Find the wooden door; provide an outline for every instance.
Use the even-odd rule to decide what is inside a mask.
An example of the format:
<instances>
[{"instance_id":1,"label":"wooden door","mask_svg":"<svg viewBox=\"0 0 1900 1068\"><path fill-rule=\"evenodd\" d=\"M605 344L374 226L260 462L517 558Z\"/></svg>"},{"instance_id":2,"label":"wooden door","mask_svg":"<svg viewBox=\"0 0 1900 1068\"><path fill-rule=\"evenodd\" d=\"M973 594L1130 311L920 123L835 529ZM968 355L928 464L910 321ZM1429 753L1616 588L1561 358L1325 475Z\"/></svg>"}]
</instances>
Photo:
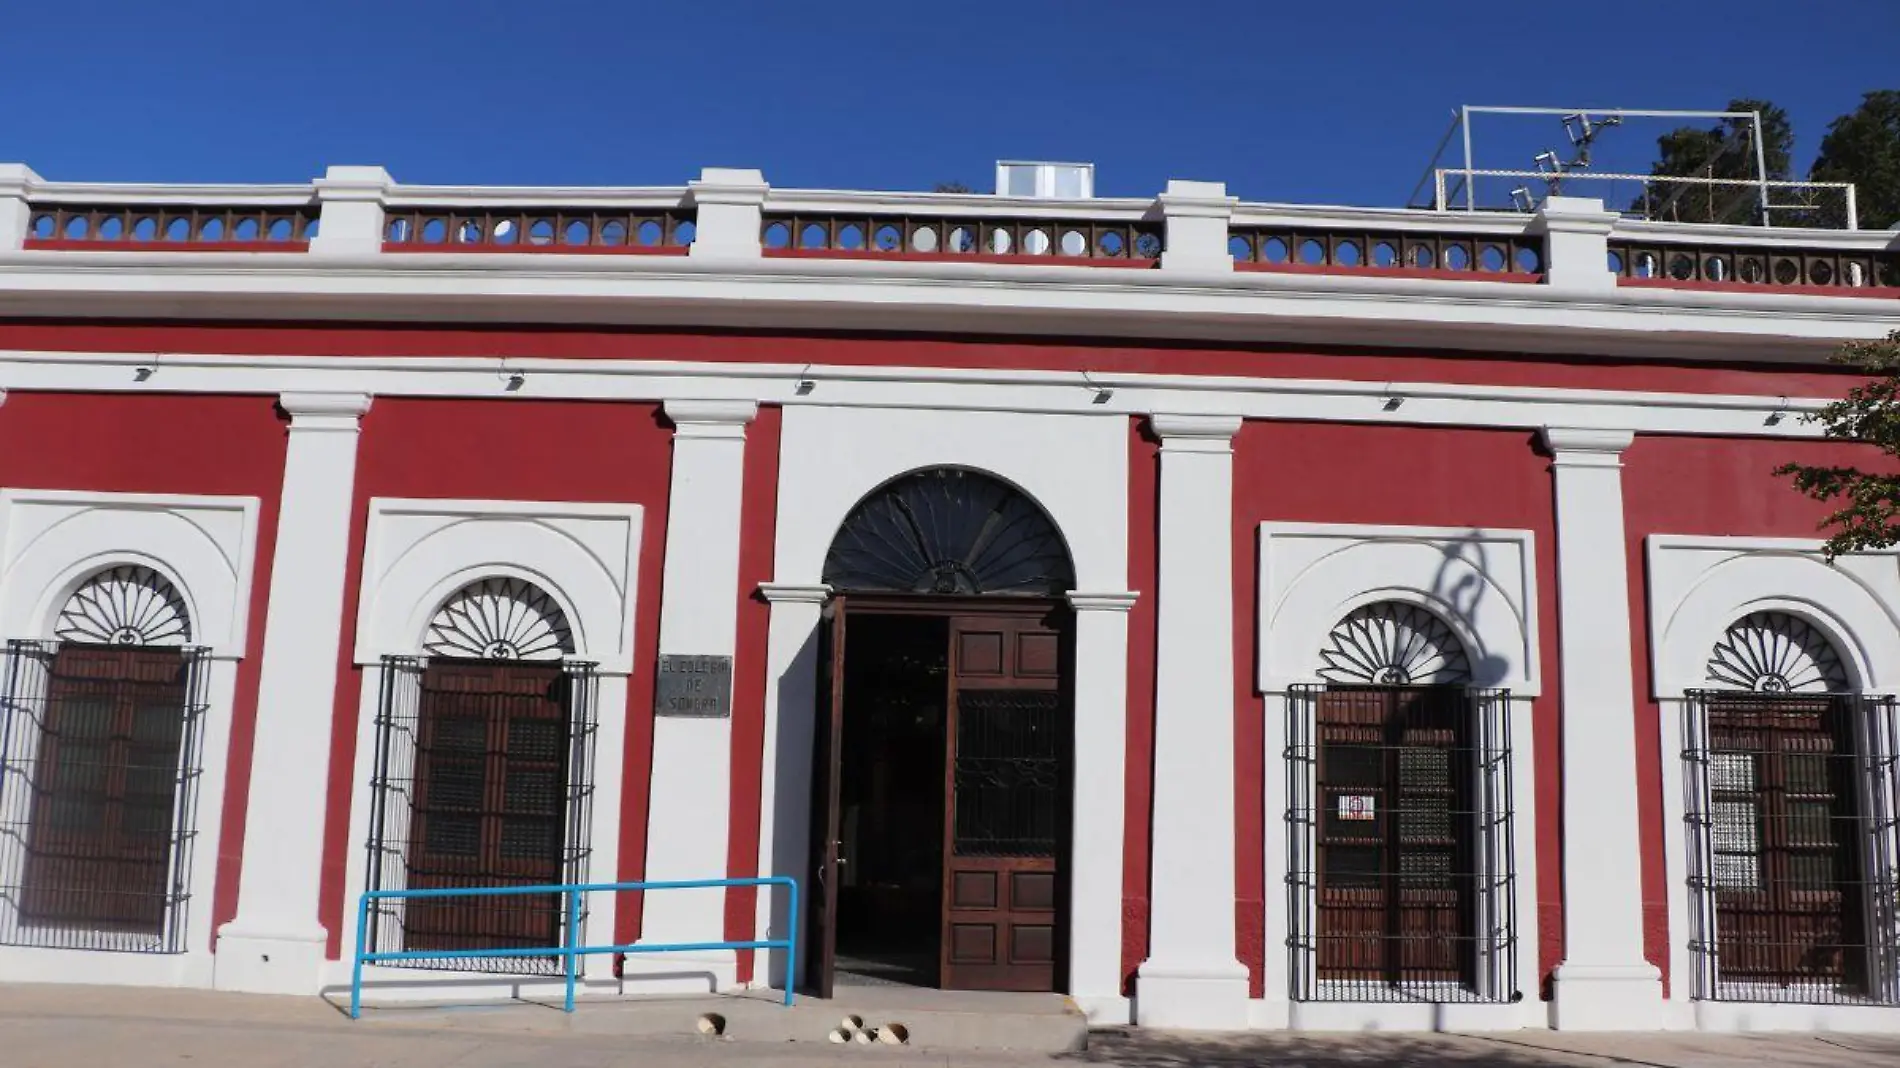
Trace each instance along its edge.
<instances>
[{"instance_id":1,"label":"wooden door","mask_svg":"<svg viewBox=\"0 0 1900 1068\"><path fill-rule=\"evenodd\" d=\"M819 628L818 683L815 693L810 847L812 874L808 889L806 936L806 985L810 992L823 999L832 997L835 969L841 829L840 779L842 756L846 599L838 595L825 609L826 616Z\"/></svg>"},{"instance_id":2,"label":"wooden door","mask_svg":"<svg viewBox=\"0 0 1900 1068\"><path fill-rule=\"evenodd\" d=\"M1064 942L1061 862L1068 824L1071 711L1062 680L1063 636L1041 615L959 615L950 620L950 688L947 723L944 907L939 975L944 988L1032 991L1056 990Z\"/></svg>"},{"instance_id":3,"label":"wooden door","mask_svg":"<svg viewBox=\"0 0 1900 1068\"><path fill-rule=\"evenodd\" d=\"M1471 982L1474 964L1472 764L1469 758L1469 706L1462 690L1452 687L1356 687L1328 689L1318 703L1319 882L1317 916L1318 979L1388 986L1408 982Z\"/></svg>"},{"instance_id":4,"label":"wooden door","mask_svg":"<svg viewBox=\"0 0 1900 1068\"><path fill-rule=\"evenodd\" d=\"M562 883L569 773L570 738L566 678L559 662L440 660L429 663L421 683L415 793L407 855L409 889L544 885ZM471 898L419 899L407 903L404 946L409 949L541 948L561 944L561 895L540 894Z\"/></svg>"},{"instance_id":5,"label":"wooden door","mask_svg":"<svg viewBox=\"0 0 1900 1068\"><path fill-rule=\"evenodd\" d=\"M1865 981L1859 947L1865 945L1859 887L1852 702L1831 697L1762 699L1749 695L1745 700L1712 702L1710 720L1711 823L1720 981L1782 989L1810 984L1857 989Z\"/></svg>"},{"instance_id":6,"label":"wooden door","mask_svg":"<svg viewBox=\"0 0 1900 1068\"><path fill-rule=\"evenodd\" d=\"M96 930L160 934L173 889L168 880L186 709L188 663L179 649L72 644L62 646L51 665L44 727L32 782L34 794L19 904L21 918L28 923L81 926Z\"/></svg>"}]
</instances>

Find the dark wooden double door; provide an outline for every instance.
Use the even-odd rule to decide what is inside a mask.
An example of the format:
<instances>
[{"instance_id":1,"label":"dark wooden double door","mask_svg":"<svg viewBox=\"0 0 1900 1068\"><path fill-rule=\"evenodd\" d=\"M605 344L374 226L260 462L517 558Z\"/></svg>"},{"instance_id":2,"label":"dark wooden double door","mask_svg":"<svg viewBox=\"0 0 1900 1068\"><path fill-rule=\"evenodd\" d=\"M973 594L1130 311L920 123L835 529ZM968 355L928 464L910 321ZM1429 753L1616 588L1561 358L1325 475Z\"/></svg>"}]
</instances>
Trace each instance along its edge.
<instances>
[{"instance_id":1,"label":"dark wooden double door","mask_svg":"<svg viewBox=\"0 0 1900 1068\"><path fill-rule=\"evenodd\" d=\"M1066 609L1050 602L1026 599L836 598L830 606L821 641L813 800L813 868L808 985L822 997L832 995L840 901L842 755L847 727L847 617L859 626L878 626L880 617L929 615L944 624L941 824L911 829L940 840L941 867L936 982L945 989L1044 991L1057 990L1065 951L1065 860L1069 814L1072 716L1066 666L1070 662Z\"/></svg>"}]
</instances>

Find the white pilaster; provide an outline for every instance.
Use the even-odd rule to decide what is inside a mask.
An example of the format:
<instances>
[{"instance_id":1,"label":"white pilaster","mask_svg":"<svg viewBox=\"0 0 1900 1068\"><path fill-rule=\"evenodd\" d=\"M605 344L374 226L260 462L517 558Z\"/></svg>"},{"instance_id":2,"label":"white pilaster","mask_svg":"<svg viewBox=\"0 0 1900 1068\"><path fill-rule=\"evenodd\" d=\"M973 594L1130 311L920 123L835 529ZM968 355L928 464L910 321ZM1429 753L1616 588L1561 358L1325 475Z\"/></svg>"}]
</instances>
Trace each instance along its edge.
<instances>
[{"instance_id":1,"label":"white pilaster","mask_svg":"<svg viewBox=\"0 0 1900 1068\"><path fill-rule=\"evenodd\" d=\"M663 409L675 427L660 612L659 652L663 655L733 656L736 644L739 551L746 425L756 416L757 404L750 401L668 400ZM655 716L645 879L652 881L724 878L727 870L731 744L731 719ZM655 891L644 896L641 940L654 943L713 942L724 940L724 889ZM733 952L715 951L697 954L630 955L622 970L631 990L725 988L735 981Z\"/></svg>"},{"instance_id":2,"label":"white pilaster","mask_svg":"<svg viewBox=\"0 0 1900 1068\"><path fill-rule=\"evenodd\" d=\"M811 908L808 862L810 779L818 666L818 629L830 586L766 583L758 588L770 605L764 711L758 875L785 875L799 880L806 897L800 904L803 911ZM794 925L786 894L760 892L756 924L761 938L784 938ZM755 981L783 988L785 955L775 951L764 966L756 970Z\"/></svg>"},{"instance_id":3,"label":"white pilaster","mask_svg":"<svg viewBox=\"0 0 1900 1068\"><path fill-rule=\"evenodd\" d=\"M761 171L753 169L703 168L700 178L688 183L689 193L697 209L694 240L689 252L690 256L735 259L758 259L762 254L762 206L769 190Z\"/></svg>"},{"instance_id":4,"label":"white pilaster","mask_svg":"<svg viewBox=\"0 0 1900 1068\"><path fill-rule=\"evenodd\" d=\"M1072 836L1071 861L1069 994L1096 1023L1129 1023L1127 1002L1122 993L1123 859L1124 855L1128 616L1139 595L1132 592L1073 592L1067 597L1075 612L1075 639Z\"/></svg>"},{"instance_id":5,"label":"white pilaster","mask_svg":"<svg viewBox=\"0 0 1900 1068\"><path fill-rule=\"evenodd\" d=\"M1609 269L1607 239L1618 219L1618 214L1606 210L1601 199L1553 196L1547 198L1540 207L1532 229L1546 235L1545 263L1547 284L1556 289L1598 293L1614 290L1617 284L1616 277Z\"/></svg>"},{"instance_id":6,"label":"white pilaster","mask_svg":"<svg viewBox=\"0 0 1900 1068\"><path fill-rule=\"evenodd\" d=\"M328 770L359 425L372 399L361 393L286 393L279 400L291 420L264 637L237 916L220 930L214 978L219 989L272 993L316 993L327 939L317 913Z\"/></svg>"},{"instance_id":7,"label":"white pilaster","mask_svg":"<svg viewBox=\"0 0 1900 1068\"><path fill-rule=\"evenodd\" d=\"M384 237L385 215L384 199L395 182L381 166L330 166L324 177L314 182L321 207L318 234L311 241L309 251L312 255L343 256L380 254Z\"/></svg>"},{"instance_id":8,"label":"white pilaster","mask_svg":"<svg viewBox=\"0 0 1900 1068\"><path fill-rule=\"evenodd\" d=\"M1227 195L1225 184L1220 182L1170 180L1166 191L1157 198L1165 221L1165 244L1160 266L1164 270L1232 272L1233 260L1228 250L1230 223L1237 198Z\"/></svg>"},{"instance_id":9,"label":"white pilaster","mask_svg":"<svg viewBox=\"0 0 1900 1068\"><path fill-rule=\"evenodd\" d=\"M1644 1030L1661 1026L1661 974L1644 958L1642 902L1629 594L1620 455L1634 438L1629 431L1546 427L1542 437L1554 460L1561 695L1564 959L1553 975L1552 1027L1582 1030Z\"/></svg>"},{"instance_id":10,"label":"white pilaster","mask_svg":"<svg viewBox=\"0 0 1900 1068\"><path fill-rule=\"evenodd\" d=\"M1238 416L1153 415L1149 423L1161 441L1157 592L1156 710L1153 787L1150 955L1138 971L1137 1022L1147 1026L1195 1029L1238 1029L1248 1025L1248 975L1235 953L1234 692L1233 643L1232 438L1242 425Z\"/></svg>"},{"instance_id":11,"label":"white pilaster","mask_svg":"<svg viewBox=\"0 0 1900 1068\"><path fill-rule=\"evenodd\" d=\"M23 164L0 163L0 252L21 250L30 230L30 218L29 201L35 186L41 179L32 169Z\"/></svg>"}]
</instances>

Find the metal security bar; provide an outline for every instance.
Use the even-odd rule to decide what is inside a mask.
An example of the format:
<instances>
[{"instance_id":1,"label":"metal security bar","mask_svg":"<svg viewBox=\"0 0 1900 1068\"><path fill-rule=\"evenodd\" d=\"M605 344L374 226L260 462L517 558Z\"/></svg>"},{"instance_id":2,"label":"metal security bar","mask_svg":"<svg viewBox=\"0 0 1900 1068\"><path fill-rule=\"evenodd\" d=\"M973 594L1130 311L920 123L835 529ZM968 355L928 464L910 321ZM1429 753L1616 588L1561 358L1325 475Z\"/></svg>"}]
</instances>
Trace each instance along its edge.
<instances>
[{"instance_id":1,"label":"metal security bar","mask_svg":"<svg viewBox=\"0 0 1900 1068\"><path fill-rule=\"evenodd\" d=\"M1067 764L1069 719L1058 692L972 689L959 691L954 764L954 851L958 856L1055 857L1064 813L1062 770Z\"/></svg>"},{"instance_id":2,"label":"metal security bar","mask_svg":"<svg viewBox=\"0 0 1900 1068\"><path fill-rule=\"evenodd\" d=\"M1296 1001L1491 1003L1519 1001L1509 692L1446 686L1293 686L1287 696L1289 988Z\"/></svg>"},{"instance_id":3,"label":"metal security bar","mask_svg":"<svg viewBox=\"0 0 1900 1068\"><path fill-rule=\"evenodd\" d=\"M798 883L787 876L697 880L550 885L445 889L368 891L360 897L357 921L357 951L353 958L350 1013L352 1019L360 1018L364 965L375 963L395 965L452 962L469 971L468 963L485 960L533 959L545 956L559 958L565 985L565 1012L574 1012L579 957L600 954L687 952L747 949L782 949L787 952L785 976L797 975L799 932L802 928ZM580 918L586 911L586 894L594 892L653 891L748 886L782 886L788 889L788 937L777 939L670 944L645 943L593 946L580 945ZM481 900L520 895L557 895L565 901L559 944L528 947L431 950L423 952L367 952L371 913L377 902L430 901L459 897ZM795 1001L794 983L787 979L782 1003L789 1008Z\"/></svg>"},{"instance_id":4,"label":"metal security bar","mask_svg":"<svg viewBox=\"0 0 1900 1068\"><path fill-rule=\"evenodd\" d=\"M173 954L185 951L209 658L206 649L10 640L6 647L4 704L0 704L0 945Z\"/></svg>"},{"instance_id":5,"label":"metal security bar","mask_svg":"<svg viewBox=\"0 0 1900 1068\"><path fill-rule=\"evenodd\" d=\"M1896 876L1900 786L1900 722L1891 696L1689 691L1684 702L1686 820L1691 838L1688 879L1692 899L1691 946L1697 965L1696 997L1711 1000L1821 1004L1900 1004L1900 941L1895 932L1900 882Z\"/></svg>"},{"instance_id":6,"label":"metal security bar","mask_svg":"<svg viewBox=\"0 0 1900 1068\"><path fill-rule=\"evenodd\" d=\"M386 657L382 667L368 850L368 889L377 906L363 945L369 953L400 953L390 963L427 969L455 959L460 967L518 974L558 975L560 959L553 953L428 956L424 950L510 949L557 944L562 924L582 919L562 914L572 900L555 892L471 895L415 892L576 884L584 877L590 852L597 684L593 664L571 661L507 661Z\"/></svg>"}]
</instances>

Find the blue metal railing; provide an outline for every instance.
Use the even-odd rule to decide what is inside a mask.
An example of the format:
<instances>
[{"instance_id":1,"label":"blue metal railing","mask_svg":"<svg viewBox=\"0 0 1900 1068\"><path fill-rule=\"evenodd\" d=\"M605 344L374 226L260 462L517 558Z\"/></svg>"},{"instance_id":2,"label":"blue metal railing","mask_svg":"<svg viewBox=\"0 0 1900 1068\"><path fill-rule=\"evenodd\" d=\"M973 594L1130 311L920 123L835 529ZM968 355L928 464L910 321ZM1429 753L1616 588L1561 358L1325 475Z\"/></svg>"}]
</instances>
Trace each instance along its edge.
<instances>
[{"instance_id":1,"label":"blue metal railing","mask_svg":"<svg viewBox=\"0 0 1900 1068\"><path fill-rule=\"evenodd\" d=\"M447 960L561 956L565 982L565 1012L574 1012L579 957L607 953L651 953L751 949L784 949L787 953L783 1004L793 1005L800 922L798 882L788 876L719 879L405 890L376 890L365 892L359 901L356 948L352 971L350 1017L359 1019L364 965L388 961ZM644 943L594 946L579 946L578 924L582 895L593 892L609 892L741 887L748 886L785 886L789 892L789 925L786 939L665 944ZM563 945L557 947L366 952L371 903L376 900L475 897L556 893L568 895Z\"/></svg>"}]
</instances>

